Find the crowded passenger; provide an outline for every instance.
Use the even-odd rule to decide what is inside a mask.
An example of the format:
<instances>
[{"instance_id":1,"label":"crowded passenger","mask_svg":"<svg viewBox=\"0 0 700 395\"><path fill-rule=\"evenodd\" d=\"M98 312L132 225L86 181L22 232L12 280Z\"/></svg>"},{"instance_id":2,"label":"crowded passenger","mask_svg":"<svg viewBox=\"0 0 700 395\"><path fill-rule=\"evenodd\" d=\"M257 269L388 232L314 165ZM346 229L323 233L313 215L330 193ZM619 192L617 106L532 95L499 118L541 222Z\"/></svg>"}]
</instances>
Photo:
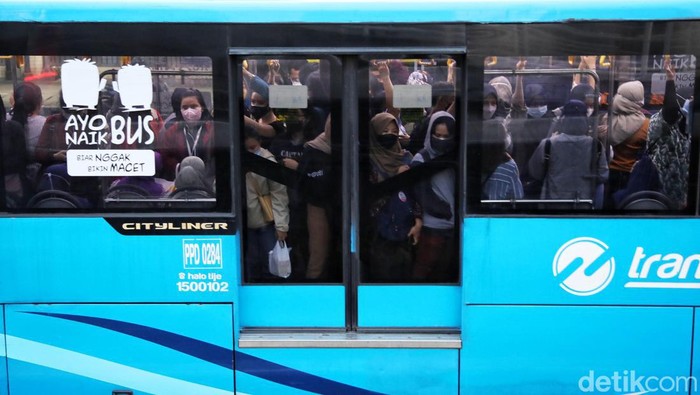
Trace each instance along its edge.
<instances>
[{"instance_id":1,"label":"crowded passenger","mask_svg":"<svg viewBox=\"0 0 700 395\"><path fill-rule=\"evenodd\" d=\"M269 148L272 141L278 135L285 133L286 129L285 123L278 119L274 112L269 105L269 85L259 77L253 74L246 69L243 69L244 78L247 82L248 89L250 90L250 117L244 117L245 125L253 128L260 137L262 147Z\"/></svg>"},{"instance_id":2,"label":"crowded passenger","mask_svg":"<svg viewBox=\"0 0 700 395\"><path fill-rule=\"evenodd\" d=\"M577 208L586 207L590 208L599 203L596 198L596 192L599 185L608 180L608 167L606 157L603 153L599 142L588 134L588 124L585 104L577 100L571 100L564 106L561 124L561 133L541 141L529 162L529 174L536 179L544 181L540 197L545 200L559 199L572 200L573 203L549 204L545 207L551 208ZM575 203L583 199L582 206Z\"/></svg>"},{"instance_id":3,"label":"crowded passenger","mask_svg":"<svg viewBox=\"0 0 700 395\"><path fill-rule=\"evenodd\" d=\"M268 255L278 240L286 240L289 227L289 214L287 190L285 186L253 172L249 172L245 174L246 193L247 235L245 265L248 278L253 281L268 280L273 278L268 269ZM261 138L253 127L246 126L244 144L247 151L263 158L275 162L274 155L261 146Z\"/></svg>"},{"instance_id":4,"label":"crowded passenger","mask_svg":"<svg viewBox=\"0 0 700 395\"><path fill-rule=\"evenodd\" d=\"M422 209L413 196L413 192L409 188L399 189L371 203L370 214L372 221L372 230L369 243L368 262L371 281L397 281L402 282L410 280L413 267L413 246L419 242L422 225ZM401 147L399 140L399 126L394 116L387 112L375 115L370 122L369 145L369 155L371 167L370 183L377 184L408 170L413 156Z\"/></svg>"},{"instance_id":5,"label":"crowded passenger","mask_svg":"<svg viewBox=\"0 0 700 395\"><path fill-rule=\"evenodd\" d=\"M455 239L454 230L456 215L455 189L456 185L456 174L454 168L447 168L436 173L426 180L419 183L415 190L416 198L423 209L423 225L420 238L417 245L416 256L413 271L413 280L439 282L454 281L456 277L456 266L454 257L455 249ZM411 165L412 167L441 158L452 155L456 148L456 129L454 116L445 111L438 111L431 116L427 133L424 142L424 148L414 156Z\"/></svg>"}]
</instances>

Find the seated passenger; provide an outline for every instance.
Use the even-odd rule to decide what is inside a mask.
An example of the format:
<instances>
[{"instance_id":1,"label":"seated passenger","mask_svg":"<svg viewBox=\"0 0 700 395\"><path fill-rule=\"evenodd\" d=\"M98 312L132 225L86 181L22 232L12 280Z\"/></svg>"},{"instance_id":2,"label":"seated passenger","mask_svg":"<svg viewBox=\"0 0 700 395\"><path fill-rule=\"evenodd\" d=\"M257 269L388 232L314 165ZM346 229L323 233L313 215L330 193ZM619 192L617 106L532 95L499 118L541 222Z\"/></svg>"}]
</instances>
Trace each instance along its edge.
<instances>
[{"instance_id":1,"label":"seated passenger","mask_svg":"<svg viewBox=\"0 0 700 395\"><path fill-rule=\"evenodd\" d=\"M121 185L132 185L144 190L147 193L148 197L158 198L163 196L168 189L169 182L163 179L153 176L125 176L113 182L110 189ZM156 174L160 173L162 169L162 160L160 155L158 152L154 152L155 158L155 164Z\"/></svg>"},{"instance_id":2,"label":"seated passenger","mask_svg":"<svg viewBox=\"0 0 700 395\"><path fill-rule=\"evenodd\" d=\"M529 172L535 178L544 181L540 199L588 199L593 200L598 185L604 183L608 177L608 168L605 156L601 151L599 142L588 135L588 124L586 116L586 105L582 102L575 100L571 100L564 106L561 127L562 133L541 141L529 162ZM573 204L549 205L553 208L571 208Z\"/></svg>"},{"instance_id":3,"label":"seated passenger","mask_svg":"<svg viewBox=\"0 0 700 395\"><path fill-rule=\"evenodd\" d=\"M0 136L2 139L2 162L4 174L5 196L6 205L11 208L22 207L28 198L30 190L25 174L28 158L26 147L24 130L20 124L14 121L7 121L4 116L6 110L1 96L0 99Z\"/></svg>"},{"instance_id":4,"label":"seated passenger","mask_svg":"<svg viewBox=\"0 0 700 395\"><path fill-rule=\"evenodd\" d=\"M172 185L170 195L173 196L177 191L181 191L185 189L202 191L209 195L213 194L211 184L207 175L207 171L206 166L202 159L196 156L189 156L184 158L181 163L177 164L175 180Z\"/></svg>"},{"instance_id":5,"label":"seated passenger","mask_svg":"<svg viewBox=\"0 0 700 395\"><path fill-rule=\"evenodd\" d=\"M175 169L178 163L188 156L196 156L202 159L207 166L208 171L212 171L212 160L214 140L214 125L212 117L207 107L201 92L195 89L189 89L183 92L176 113L177 122L158 135L157 148L163 158L163 168L162 177L168 180L175 180Z\"/></svg>"},{"instance_id":6,"label":"seated passenger","mask_svg":"<svg viewBox=\"0 0 700 395\"><path fill-rule=\"evenodd\" d=\"M30 82L23 82L15 87L12 98L13 104L10 113L12 120L21 124L24 128L25 134L26 150L29 162L36 162L35 149L44 124L46 120L45 116L40 115L43 101L41 88Z\"/></svg>"},{"instance_id":7,"label":"seated passenger","mask_svg":"<svg viewBox=\"0 0 700 395\"><path fill-rule=\"evenodd\" d=\"M368 250L370 275L372 281L405 281L411 278L413 259L413 246L419 242L422 225L422 210L409 189L395 191L373 202L370 207L370 216L373 222L372 226L373 230ZM394 116L388 113L379 113L370 120L369 147L369 157L371 165L370 181L375 184L408 170L413 155L402 149L398 139L399 135L398 124Z\"/></svg>"},{"instance_id":8,"label":"seated passenger","mask_svg":"<svg viewBox=\"0 0 700 395\"><path fill-rule=\"evenodd\" d=\"M482 199L493 200L501 200L522 199L524 195L523 188L520 178L518 167L515 162L506 151L507 135L502 122L492 120L484 122L482 144Z\"/></svg>"}]
</instances>

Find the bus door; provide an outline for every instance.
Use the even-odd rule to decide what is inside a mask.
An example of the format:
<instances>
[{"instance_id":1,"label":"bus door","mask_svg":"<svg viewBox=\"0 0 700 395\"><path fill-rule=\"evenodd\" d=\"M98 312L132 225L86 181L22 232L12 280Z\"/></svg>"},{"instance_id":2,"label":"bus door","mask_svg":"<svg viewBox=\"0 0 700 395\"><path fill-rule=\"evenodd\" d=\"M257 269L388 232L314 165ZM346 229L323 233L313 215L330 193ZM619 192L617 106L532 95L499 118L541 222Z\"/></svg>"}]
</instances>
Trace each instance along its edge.
<instances>
[{"instance_id":1,"label":"bus door","mask_svg":"<svg viewBox=\"0 0 700 395\"><path fill-rule=\"evenodd\" d=\"M237 57L235 71L239 77L237 115L242 120L240 133L241 183L244 187L243 284L241 291L242 327L309 327L342 328L353 331L385 328L458 328L459 274L459 202L457 195L460 126L455 111L459 102L458 68L455 56L336 56L264 54ZM273 273L269 265L269 252L283 239L290 262L287 273ZM269 203L272 210L268 219L264 209Z\"/></svg>"},{"instance_id":2,"label":"bus door","mask_svg":"<svg viewBox=\"0 0 700 395\"><path fill-rule=\"evenodd\" d=\"M339 58L325 55L295 56L275 54L262 56L242 56L235 59L236 95L239 99L233 111L234 119L240 119L239 145L240 161L239 183L242 187L242 286L240 290L241 327L248 329L307 327L345 330L346 325L345 303L346 293L343 283L343 261L350 246L344 239L343 212L346 201L342 196L344 154L341 129L340 95L342 79ZM277 251L285 250L286 264L274 273L270 272L269 253L277 244Z\"/></svg>"},{"instance_id":3,"label":"bus door","mask_svg":"<svg viewBox=\"0 0 700 395\"><path fill-rule=\"evenodd\" d=\"M360 265L357 272L357 328L361 330L384 330L388 328L409 328L433 331L438 327L443 332L456 331L460 324L458 309L461 289L459 282L460 262L459 201L458 196L460 123L460 58L450 54L426 55L417 52L362 56L359 68L359 138L360 144L359 167L359 206L357 236Z\"/></svg>"},{"instance_id":4,"label":"bus door","mask_svg":"<svg viewBox=\"0 0 700 395\"><path fill-rule=\"evenodd\" d=\"M457 390L460 313L459 257L458 138L459 123L455 114L459 93L457 57L396 54L375 56L351 49L305 52L231 48L232 96L238 98L231 115L240 122L234 156L240 158L237 184L241 185L242 283L239 291L237 356L249 354L290 368L290 378L301 371L339 379L344 383L380 392L410 392L422 386L436 393L451 393ZM236 387L242 391L270 385L269 380L296 387L297 383L272 373L262 382L259 368L249 369L246 358L237 364ZM411 140L410 133L421 128L428 130L431 109L437 116L440 131ZM371 360L380 365L376 370L354 375L344 366ZM285 264L269 258L281 249ZM417 372L410 381L405 378L406 369ZM438 202L442 210L439 214L429 210ZM421 248L425 249L421 266L417 263Z\"/></svg>"}]
</instances>

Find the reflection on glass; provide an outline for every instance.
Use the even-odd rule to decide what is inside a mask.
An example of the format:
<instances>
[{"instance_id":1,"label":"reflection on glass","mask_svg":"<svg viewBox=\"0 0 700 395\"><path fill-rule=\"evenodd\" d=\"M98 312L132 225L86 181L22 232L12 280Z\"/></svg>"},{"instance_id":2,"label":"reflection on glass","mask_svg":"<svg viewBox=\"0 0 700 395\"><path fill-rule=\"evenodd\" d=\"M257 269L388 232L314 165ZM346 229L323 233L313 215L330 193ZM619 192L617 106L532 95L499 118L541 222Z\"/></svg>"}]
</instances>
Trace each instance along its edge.
<instances>
[{"instance_id":1,"label":"reflection on glass","mask_svg":"<svg viewBox=\"0 0 700 395\"><path fill-rule=\"evenodd\" d=\"M11 69L12 81L0 82L0 97L9 98L11 124L20 126L25 132L24 147L18 144L12 148L17 154L12 167L25 167L25 172L6 180L8 205L18 208L88 209L121 208L161 209L174 207L207 208L214 206L213 120L211 114L211 62L209 58L187 57L154 57L102 56L91 59L66 56L15 56L5 65ZM204 165L192 167L185 165L188 157L198 158ZM183 190L199 190L196 197L184 195ZM188 205L196 200L198 205Z\"/></svg>"},{"instance_id":2,"label":"reflection on glass","mask_svg":"<svg viewBox=\"0 0 700 395\"><path fill-rule=\"evenodd\" d=\"M690 134L689 109L692 105L692 83L695 73L695 56L689 55L614 56L594 56L542 57L498 57L498 64L487 64L484 89L484 125L482 129L482 201L490 207L506 208L585 209L636 209L657 210L682 209L687 205ZM506 184L517 188L518 180L523 188L522 198L506 189ZM499 153L495 160L494 143L505 146L505 155ZM495 187L502 184L501 193ZM493 127L494 122L503 126ZM658 174L650 174L653 168Z\"/></svg>"},{"instance_id":3,"label":"reflection on glass","mask_svg":"<svg viewBox=\"0 0 700 395\"><path fill-rule=\"evenodd\" d=\"M340 224L335 218L340 209L337 184L333 174L333 158L331 154L330 67L329 60L307 59L260 59L250 58L243 61L243 119L246 137L244 144L248 152L268 160L269 164L244 159L250 171L246 174L247 186L246 268L245 279L250 282L340 282L341 251L338 239ZM282 241L288 249L292 270L288 279L273 275L269 268L268 252ZM272 214L265 217L260 201L271 190Z\"/></svg>"}]
</instances>

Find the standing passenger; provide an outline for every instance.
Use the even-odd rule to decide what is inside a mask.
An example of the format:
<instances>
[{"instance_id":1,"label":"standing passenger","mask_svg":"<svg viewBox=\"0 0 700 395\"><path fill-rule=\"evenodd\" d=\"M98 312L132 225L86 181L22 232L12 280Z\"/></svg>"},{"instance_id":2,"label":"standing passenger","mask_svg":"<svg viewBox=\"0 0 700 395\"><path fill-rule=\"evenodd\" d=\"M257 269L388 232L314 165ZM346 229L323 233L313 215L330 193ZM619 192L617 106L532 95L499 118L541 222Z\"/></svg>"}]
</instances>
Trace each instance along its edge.
<instances>
[{"instance_id":1,"label":"standing passenger","mask_svg":"<svg viewBox=\"0 0 700 395\"><path fill-rule=\"evenodd\" d=\"M457 266L454 260L455 239L454 235L455 213L455 183L456 177L454 169L448 168L435 174L426 181L420 183L416 189L416 197L423 208L423 225L420 239L417 246L416 257L413 273L413 279L419 281L445 282L456 280ZM437 158L447 156L453 152L456 146L455 129L455 121L452 115L444 111L438 111L431 116L426 136L424 142L424 148L413 157L412 166L427 162L433 161Z\"/></svg>"},{"instance_id":2,"label":"standing passenger","mask_svg":"<svg viewBox=\"0 0 700 395\"><path fill-rule=\"evenodd\" d=\"M613 149L613 156L610 162L610 178L606 192L607 200L606 207L614 208L613 193L626 188L633 167L646 145L649 126L649 120L645 115L642 108L644 101L644 89L642 83L638 81L632 81L621 84L612 102L612 128L607 134ZM608 122L604 122L601 125L604 129Z\"/></svg>"},{"instance_id":3,"label":"standing passenger","mask_svg":"<svg viewBox=\"0 0 700 395\"><path fill-rule=\"evenodd\" d=\"M306 279L313 280L321 280L327 278L330 274L327 266L327 262L331 241L331 228L333 197L333 181L331 172L332 166L331 159L331 117L329 116L326 121L325 131L312 140L306 143L304 152L297 168L302 178L301 187L307 202L307 223L309 235L309 259L306 271Z\"/></svg>"},{"instance_id":4,"label":"standing passenger","mask_svg":"<svg viewBox=\"0 0 700 395\"><path fill-rule=\"evenodd\" d=\"M289 219L288 198L286 186L249 171L246 175L246 205L248 236L246 250L246 266L249 279L254 281L262 279L269 279L271 275L268 268L268 252L273 249L276 241L284 241L287 237ZM247 151L268 160L275 162L274 156L260 145L260 138L253 128L245 127L245 147ZM261 206L259 196L270 195L273 216L272 220L266 219Z\"/></svg>"},{"instance_id":5,"label":"standing passenger","mask_svg":"<svg viewBox=\"0 0 700 395\"><path fill-rule=\"evenodd\" d=\"M371 279L375 281L405 281L410 279L413 260L413 246L419 242L422 225L422 210L410 192L401 189L381 198L371 204L370 209L373 222L373 232L368 253ZM402 149L399 140L399 128L395 117L388 113L379 113L370 120L369 149L371 168L370 181L375 184L397 175L409 169L412 156L408 151Z\"/></svg>"},{"instance_id":6,"label":"standing passenger","mask_svg":"<svg viewBox=\"0 0 700 395\"><path fill-rule=\"evenodd\" d=\"M608 168L605 156L601 151L599 141L588 135L588 123L586 115L586 106L583 102L576 100L571 100L564 106L561 124L561 133L541 141L529 162L529 172L536 179L543 180L543 186L541 194L541 199L569 199L573 201L578 199L593 200L598 185L606 181L608 177ZM551 205L552 208L571 208L573 204ZM548 149L550 154L545 154Z\"/></svg>"}]
</instances>

